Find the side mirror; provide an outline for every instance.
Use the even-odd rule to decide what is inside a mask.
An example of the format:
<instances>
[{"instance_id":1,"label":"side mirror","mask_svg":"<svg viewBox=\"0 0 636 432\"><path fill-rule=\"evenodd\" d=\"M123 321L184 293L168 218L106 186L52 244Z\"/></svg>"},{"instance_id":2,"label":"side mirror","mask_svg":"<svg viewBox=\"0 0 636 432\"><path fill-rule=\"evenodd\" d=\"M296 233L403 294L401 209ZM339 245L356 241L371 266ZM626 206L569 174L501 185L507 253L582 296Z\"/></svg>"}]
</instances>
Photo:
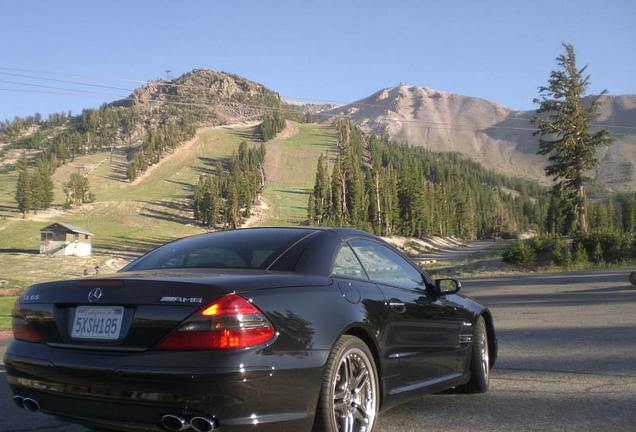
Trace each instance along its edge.
<instances>
[{"instance_id":1,"label":"side mirror","mask_svg":"<svg viewBox=\"0 0 636 432\"><path fill-rule=\"evenodd\" d=\"M461 283L457 280L448 278L446 279L439 279L435 280L435 283L437 294L442 295L454 294L460 291L461 287Z\"/></svg>"}]
</instances>

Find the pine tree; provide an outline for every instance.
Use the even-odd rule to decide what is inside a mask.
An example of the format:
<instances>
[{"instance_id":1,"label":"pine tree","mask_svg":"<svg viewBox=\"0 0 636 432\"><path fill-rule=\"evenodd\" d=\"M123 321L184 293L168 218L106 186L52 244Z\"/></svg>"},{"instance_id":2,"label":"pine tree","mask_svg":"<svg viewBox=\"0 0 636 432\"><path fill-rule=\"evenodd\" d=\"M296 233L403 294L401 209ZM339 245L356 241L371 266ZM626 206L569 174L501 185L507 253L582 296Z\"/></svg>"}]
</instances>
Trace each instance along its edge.
<instances>
[{"instance_id":1,"label":"pine tree","mask_svg":"<svg viewBox=\"0 0 636 432\"><path fill-rule=\"evenodd\" d=\"M396 233L399 219L399 204L397 180L397 175L392 165L386 168L381 187L381 213L384 226L382 228L382 234L387 235L392 235Z\"/></svg>"},{"instance_id":2,"label":"pine tree","mask_svg":"<svg viewBox=\"0 0 636 432\"><path fill-rule=\"evenodd\" d=\"M334 224L340 227L344 220L343 215L343 207L344 205L346 210L346 200L343 205L343 194L346 194L346 189L344 189L342 184L341 161L340 155L338 156L335 161L331 177L331 205L329 211L330 215L329 224Z\"/></svg>"},{"instance_id":3,"label":"pine tree","mask_svg":"<svg viewBox=\"0 0 636 432\"><path fill-rule=\"evenodd\" d=\"M315 197L311 194L308 201L307 212L307 217L308 225L316 225L317 218L315 206Z\"/></svg>"},{"instance_id":4,"label":"pine tree","mask_svg":"<svg viewBox=\"0 0 636 432\"><path fill-rule=\"evenodd\" d=\"M605 129L593 134L589 131L590 125L598 116L598 111L604 91L598 96L593 98L590 105L586 107L583 98L590 81L588 76L583 75L587 66L577 70L576 60L573 45L563 43L566 53L559 56L556 60L561 70L552 71L547 87L539 87L540 98L533 101L539 104L538 115L530 121L539 128L535 134L547 139L540 139L540 154L548 156L550 163L545 169L546 175L553 177L555 190L563 191L566 198L574 204L578 215L579 230L586 233L588 229L584 183L591 179L585 173L598 164L594 151L601 146L608 146L613 141Z\"/></svg>"},{"instance_id":5,"label":"pine tree","mask_svg":"<svg viewBox=\"0 0 636 432\"><path fill-rule=\"evenodd\" d=\"M132 162L128 164L126 171L126 175L129 181L132 182L136 179L137 175L137 171L136 164L135 162Z\"/></svg>"},{"instance_id":6,"label":"pine tree","mask_svg":"<svg viewBox=\"0 0 636 432\"><path fill-rule=\"evenodd\" d=\"M22 212L23 218L26 218L27 213L32 209L32 197L31 180L28 165L28 159L25 151L21 156L17 163L18 175L16 195L16 199L20 212Z\"/></svg>"},{"instance_id":7,"label":"pine tree","mask_svg":"<svg viewBox=\"0 0 636 432\"><path fill-rule=\"evenodd\" d=\"M99 122L97 111L93 109L84 110L80 118L80 131L85 134L85 141L87 146L91 146L94 141L94 137L97 133Z\"/></svg>"},{"instance_id":8,"label":"pine tree","mask_svg":"<svg viewBox=\"0 0 636 432\"><path fill-rule=\"evenodd\" d=\"M225 220L228 226L232 229L237 229L239 224L238 191L237 184L232 181L228 186L228 192L226 201L226 205L225 214L226 218Z\"/></svg>"},{"instance_id":9,"label":"pine tree","mask_svg":"<svg viewBox=\"0 0 636 432\"><path fill-rule=\"evenodd\" d=\"M66 195L68 204L81 205L89 200L90 194L89 178L78 173L72 173L68 181L63 187L63 189Z\"/></svg>"},{"instance_id":10,"label":"pine tree","mask_svg":"<svg viewBox=\"0 0 636 432\"><path fill-rule=\"evenodd\" d=\"M329 177L326 164L326 158L321 154L318 159L317 166L316 175L313 193L310 198L311 211L308 216L310 222L320 226L325 218L328 216L330 203L329 196Z\"/></svg>"},{"instance_id":11,"label":"pine tree","mask_svg":"<svg viewBox=\"0 0 636 432\"><path fill-rule=\"evenodd\" d=\"M53 201L54 196L53 191L54 186L52 178L51 168L49 164L40 158L37 164L37 171L36 176L38 177L41 189L39 194L39 198L37 205L39 209L46 209L50 207Z\"/></svg>"},{"instance_id":12,"label":"pine tree","mask_svg":"<svg viewBox=\"0 0 636 432\"><path fill-rule=\"evenodd\" d=\"M217 187L215 179L211 176L207 175L204 184L203 201L202 205L204 215L203 219L208 227L214 227L217 222L219 214L218 200L219 200Z\"/></svg>"},{"instance_id":13,"label":"pine tree","mask_svg":"<svg viewBox=\"0 0 636 432\"><path fill-rule=\"evenodd\" d=\"M31 199L32 203L32 209L36 214L38 210L43 210L43 189L42 180L37 171L30 174Z\"/></svg>"},{"instance_id":14,"label":"pine tree","mask_svg":"<svg viewBox=\"0 0 636 432\"><path fill-rule=\"evenodd\" d=\"M284 130L286 123L284 117L280 113L276 113L272 115L269 114L265 116L261 124L258 129L259 138L264 142L268 141L275 137L278 133Z\"/></svg>"}]
</instances>

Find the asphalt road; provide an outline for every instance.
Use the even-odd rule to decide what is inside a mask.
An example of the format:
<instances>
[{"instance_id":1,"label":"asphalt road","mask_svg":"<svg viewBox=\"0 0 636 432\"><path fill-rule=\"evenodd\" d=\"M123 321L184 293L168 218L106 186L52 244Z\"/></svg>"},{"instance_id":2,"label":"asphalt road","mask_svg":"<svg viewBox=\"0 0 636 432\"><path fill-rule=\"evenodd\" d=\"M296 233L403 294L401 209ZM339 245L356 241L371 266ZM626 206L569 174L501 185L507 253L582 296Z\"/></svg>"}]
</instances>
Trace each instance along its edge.
<instances>
[{"instance_id":1,"label":"asphalt road","mask_svg":"<svg viewBox=\"0 0 636 432\"><path fill-rule=\"evenodd\" d=\"M481 278L465 280L463 292L488 305L494 313L500 348L499 359L491 375L491 390L483 395L463 395L448 393L421 398L399 406L381 414L374 432L483 431L495 432L526 431L584 431L636 432L636 288L629 283L627 270L603 271ZM7 432L42 431L51 432L87 432L86 428L65 423L40 413L33 414L20 410L12 403L3 370L0 365L0 431ZM0 339L0 353L4 353L9 341Z\"/></svg>"}]
</instances>

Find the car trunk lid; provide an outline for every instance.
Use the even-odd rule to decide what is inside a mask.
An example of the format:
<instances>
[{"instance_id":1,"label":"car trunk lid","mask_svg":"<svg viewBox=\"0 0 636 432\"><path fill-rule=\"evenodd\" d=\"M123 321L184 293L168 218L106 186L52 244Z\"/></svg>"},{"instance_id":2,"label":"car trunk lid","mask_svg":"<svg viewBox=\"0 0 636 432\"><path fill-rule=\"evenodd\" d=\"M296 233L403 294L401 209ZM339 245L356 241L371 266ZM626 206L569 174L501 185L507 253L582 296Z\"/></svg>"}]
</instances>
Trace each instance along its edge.
<instances>
[{"instance_id":1,"label":"car trunk lid","mask_svg":"<svg viewBox=\"0 0 636 432\"><path fill-rule=\"evenodd\" d=\"M14 312L14 316L30 325L47 344L78 348L112 350L145 350L153 347L182 322L208 304L229 293L246 293L252 290L295 285L300 282L304 285L321 285L327 283L329 278L303 277L259 271L211 272L209 269L205 271L171 272L150 271L130 273L119 273L109 278L89 279L39 284L30 287L20 299L20 308Z\"/></svg>"}]
</instances>

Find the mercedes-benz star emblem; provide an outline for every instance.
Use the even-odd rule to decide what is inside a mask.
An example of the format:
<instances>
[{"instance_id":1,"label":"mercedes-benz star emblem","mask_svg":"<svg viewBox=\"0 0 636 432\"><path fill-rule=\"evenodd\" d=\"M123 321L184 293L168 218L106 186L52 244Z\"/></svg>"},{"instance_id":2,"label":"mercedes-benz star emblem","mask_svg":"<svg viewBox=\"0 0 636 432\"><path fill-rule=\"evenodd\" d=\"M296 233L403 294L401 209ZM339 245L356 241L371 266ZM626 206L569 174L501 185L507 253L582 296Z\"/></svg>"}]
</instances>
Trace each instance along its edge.
<instances>
[{"instance_id":1,"label":"mercedes-benz star emblem","mask_svg":"<svg viewBox=\"0 0 636 432\"><path fill-rule=\"evenodd\" d=\"M102 297L102 292L101 288L97 287L98 288L94 288L89 292L88 297L88 301L92 303L98 300Z\"/></svg>"}]
</instances>

